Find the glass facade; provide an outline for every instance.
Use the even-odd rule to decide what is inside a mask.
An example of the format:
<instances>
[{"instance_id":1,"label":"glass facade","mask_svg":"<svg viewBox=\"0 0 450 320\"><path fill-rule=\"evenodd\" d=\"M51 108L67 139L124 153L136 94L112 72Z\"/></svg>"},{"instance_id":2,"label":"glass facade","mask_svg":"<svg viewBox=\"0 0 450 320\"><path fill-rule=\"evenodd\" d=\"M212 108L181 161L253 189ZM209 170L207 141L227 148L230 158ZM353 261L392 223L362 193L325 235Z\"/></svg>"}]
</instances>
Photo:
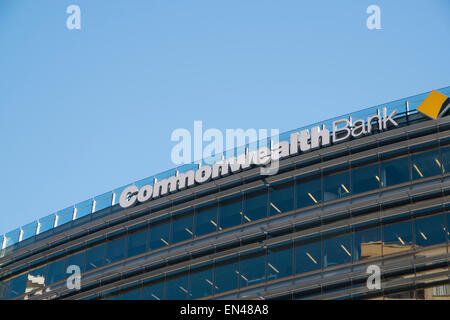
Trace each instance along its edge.
<instances>
[{"instance_id":1,"label":"glass facade","mask_svg":"<svg viewBox=\"0 0 450 320\"><path fill-rule=\"evenodd\" d=\"M65 267L74 264L80 266L84 273L139 255L171 245L269 217L335 200L355 194L360 194L401 183L443 174L450 148L446 147L368 164L327 169L321 172L279 182L260 188L173 213L169 216L124 230L90 242L75 251L61 254L63 258L45 263L40 267L2 282L9 298L25 294L26 277L43 277L46 285L59 282L66 278ZM398 222L389 220L384 222L376 221L374 225L365 227L355 226L338 234L323 234L271 247L265 250L239 256L239 265L236 260L216 262L198 269L195 273L194 280L204 276L204 283L209 283L210 289L202 282L197 292L191 292L195 286L182 282L189 270L165 277L170 280L164 298L190 298L188 293L199 297L210 292L214 294L294 275L351 263L371 257L386 255L404 248L423 247L447 242L446 217L442 214ZM210 274L214 265L221 277L216 280ZM181 286L186 290L175 289Z\"/></svg>"},{"instance_id":2,"label":"glass facade","mask_svg":"<svg viewBox=\"0 0 450 320\"><path fill-rule=\"evenodd\" d=\"M420 211L407 207L440 198L444 199L448 192L442 189L440 195L412 197L408 194L393 205L384 202L384 195L396 190L412 190L416 186L442 182L447 179L450 168L450 139L444 138L435 142L385 152L381 146L376 154L366 158L350 157L363 150L345 152L345 160L327 163L334 157L324 157L313 163L296 163L281 173L301 169L276 181L258 177L263 183L253 188L237 188L225 196L214 193L245 184L244 179L237 183L188 197L184 204L181 200L155 208L143 209L112 232L99 233L88 238L62 250L57 249L4 274L0 266L0 299L24 299L58 289L68 277L67 268L73 265L79 266L84 277L92 277L106 270L117 270L117 279L127 279L128 275L119 270L128 263L162 255L159 264L136 267L142 274L140 280L103 291L100 284L97 293L83 298L132 300L195 299L233 295L237 297L253 288L267 288L277 284L296 285L301 282L331 278L335 276L361 270L367 261L383 261L404 254L422 258L447 252L450 216L446 202L428 206ZM75 216L80 219L91 214L102 215L116 199L112 192L94 198L92 202L75 205L8 234L8 239L31 238L34 232L43 233L68 222ZM444 297L447 293L447 283L429 289L416 287L399 292L382 292L385 299L422 299ZM357 288L361 283L353 282L346 285L332 287L324 284L306 294L292 289L284 298L301 299L306 297L337 296L344 289ZM333 206L343 204L351 208L355 200L376 198L378 202L364 212L351 209L335 217L320 215L333 210ZM293 222L273 230L264 230L275 221L288 221ZM198 243L203 242L202 251L189 251ZM178 248L185 251L169 256ZM255 235L246 235L246 230L251 230ZM158 178L171 176L172 171ZM229 240L220 242L227 235ZM134 222L137 217L145 218ZM369 218L358 220L360 216Z\"/></svg>"}]
</instances>

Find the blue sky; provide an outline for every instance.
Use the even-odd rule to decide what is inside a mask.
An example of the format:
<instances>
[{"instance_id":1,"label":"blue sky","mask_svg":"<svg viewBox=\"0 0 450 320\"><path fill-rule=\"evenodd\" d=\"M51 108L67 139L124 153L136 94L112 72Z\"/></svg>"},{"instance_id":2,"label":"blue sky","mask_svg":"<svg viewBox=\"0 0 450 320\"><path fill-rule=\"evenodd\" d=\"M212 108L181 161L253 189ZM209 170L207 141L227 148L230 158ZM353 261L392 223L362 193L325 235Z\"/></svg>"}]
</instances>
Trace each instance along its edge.
<instances>
[{"instance_id":1,"label":"blue sky","mask_svg":"<svg viewBox=\"0 0 450 320\"><path fill-rule=\"evenodd\" d=\"M0 0L0 234L89 198L173 167L170 156L174 143L169 140L175 128L193 129L193 120L202 120L204 128L278 128L281 132L382 103L450 85L449 41L450 21L450 1L446 0L348 0L334 1L262 0L192 1L176 0ZM71 3L81 7L81 30L67 30L66 25L66 9ZM382 30L366 29L366 8L372 4L380 5Z\"/></svg>"}]
</instances>

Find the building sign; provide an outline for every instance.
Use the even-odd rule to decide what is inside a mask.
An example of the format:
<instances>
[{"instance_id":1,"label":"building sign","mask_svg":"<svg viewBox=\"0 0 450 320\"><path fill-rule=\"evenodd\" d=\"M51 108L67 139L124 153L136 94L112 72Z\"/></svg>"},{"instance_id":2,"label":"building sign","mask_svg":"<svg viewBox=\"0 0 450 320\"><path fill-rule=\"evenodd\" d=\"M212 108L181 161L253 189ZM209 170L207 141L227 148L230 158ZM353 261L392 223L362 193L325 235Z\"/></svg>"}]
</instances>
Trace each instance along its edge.
<instances>
[{"instance_id":1,"label":"building sign","mask_svg":"<svg viewBox=\"0 0 450 320\"><path fill-rule=\"evenodd\" d=\"M159 181L155 180L153 185L145 185L139 188L133 185L125 188L121 194L119 202L121 207L125 208L154 199L197 185L257 166L268 166L272 161L276 161L333 144L347 141L350 137L357 138L370 134L375 130L382 131L387 130L389 123L395 127L399 126L394 118L397 113L396 109L388 115L387 108L383 108L381 112L378 108L376 114L365 119L354 120L345 118L333 122L331 131L323 125L322 128L318 126L292 133L289 141L283 141L273 145L269 148L263 147L253 151L247 151L237 157L229 159L222 159L211 166L207 165L200 166L197 171L191 170L184 173L179 172L175 175Z\"/></svg>"}]
</instances>

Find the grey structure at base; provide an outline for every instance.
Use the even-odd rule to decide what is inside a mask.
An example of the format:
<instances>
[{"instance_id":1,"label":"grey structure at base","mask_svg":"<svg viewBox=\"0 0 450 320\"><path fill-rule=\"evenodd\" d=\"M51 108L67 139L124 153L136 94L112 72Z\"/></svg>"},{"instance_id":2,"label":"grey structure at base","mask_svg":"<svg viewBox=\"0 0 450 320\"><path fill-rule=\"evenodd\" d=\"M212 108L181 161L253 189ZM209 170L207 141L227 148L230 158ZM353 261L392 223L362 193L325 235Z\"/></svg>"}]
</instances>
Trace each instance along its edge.
<instances>
[{"instance_id":1,"label":"grey structure at base","mask_svg":"<svg viewBox=\"0 0 450 320\"><path fill-rule=\"evenodd\" d=\"M0 260L0 299L369 299L446 299L450 297L448 240L450 224L450 117L428 120L414 110L427 95L424 94L385 105L389 110L398 109L395 119L399 126L375 131L371 134L284 158L279 163L279 172L272 176L261 176L259 167L253 167L196 185L188 185L181 190L147 201L143 192L137 204L124 209L113 196L112 205L4 248ZM82 270L82 290L69 290L66 285L66 267L77 264ZM383 276L381 290L368 290L366 268L371 265L379 265ZM450 95L450 88L443 88L440 92ZM148 183L136 184L135 191ZM373 114L373 109L365 115Z\"/></svg>"}]
</instances>

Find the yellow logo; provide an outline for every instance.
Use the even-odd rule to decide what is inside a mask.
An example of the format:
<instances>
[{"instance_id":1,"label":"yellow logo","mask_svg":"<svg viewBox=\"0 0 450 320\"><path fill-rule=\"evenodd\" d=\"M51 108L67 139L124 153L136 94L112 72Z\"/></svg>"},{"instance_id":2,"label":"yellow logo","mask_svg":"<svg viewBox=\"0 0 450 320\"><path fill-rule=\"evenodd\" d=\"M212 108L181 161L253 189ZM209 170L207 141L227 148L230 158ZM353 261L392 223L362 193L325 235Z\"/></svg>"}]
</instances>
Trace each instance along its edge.
<instances>
[{"instance_id":1,"label":"yellow logo","mask_svg":"<svg viewBox=\"0 0 450 320\"><path fill-rule=\"evenodd\" d=\"M434 90L430 92L430 93L420 105L417 109L418 111L432 119L437 119L438 117L442 117L450 106L450 98L443 94Z\"/></svg>"}]
</instances>

